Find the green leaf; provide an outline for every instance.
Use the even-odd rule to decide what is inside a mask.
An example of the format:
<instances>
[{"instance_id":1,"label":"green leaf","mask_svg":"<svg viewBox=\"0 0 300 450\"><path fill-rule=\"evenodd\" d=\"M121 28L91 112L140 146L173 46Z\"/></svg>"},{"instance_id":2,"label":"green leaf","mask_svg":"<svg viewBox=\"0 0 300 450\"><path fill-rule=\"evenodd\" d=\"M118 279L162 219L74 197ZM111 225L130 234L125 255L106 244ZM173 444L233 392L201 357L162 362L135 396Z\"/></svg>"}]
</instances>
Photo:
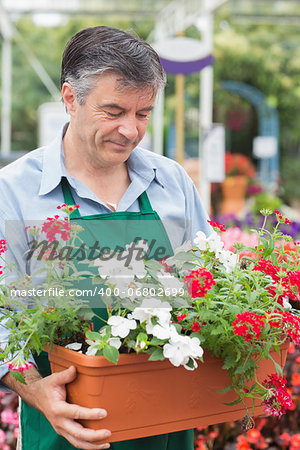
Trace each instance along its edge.
<instances>
[{"instance_id":1,"label":"green leaf","mask_svg":"<svg viewBox=\"0 0 300 450\"><path fill-rule=\"evenodd\" d=\"M153 346L160 345L163 341L164 343L164 341L157 338L158 337L153 337L150 342L150 345L155 345Z\"/></svg>"},{"instance_id":2,"label":"green leaf","mask_svg":"<svg viewBox=\"0 0 300 450\"><path fill-rule=\"evenodd\" d=\"M15 379L23 384L26 384L25 378L24 377L20 372L16 371L11 371L11 372Z\"/></svg>"},{"instance_id":3,"label":"green leaf","mask_svg":"<svg viewBox=\"0 0 300 450\"><path fill-rule=\"evenodd\" d=\"M119 358L119 354L118 350L114 347L110 345L106 345L103 350L103 355L110 361L115 364L117 364Z\"/></svg>"},{"instance_id":4,"label":"green leaf","mask_svg":"<svg viewBox=\"0 0 300 450\"><path fill-rule=\"evenodd\" d=\"M228 386L216 392L219 393L224 393L228 392L232 390L232 386L230 386L232 385Z\"/></svg>"},{"instance_id":5,"label":"green leaf","mask_svg":"<svg viewBox=\"0 0 300 450\"><path fill-rule=\"evenodd\" d=\"M222 367L222 369L227 370L235 366L236 362L236 354L234 353L232 353L230 354L224 358L224 363Z\"/></svg>"},{"instance_id":6,"label":"green leaf","mask_svg":"<svg viewBox=\"0 0 300 450\"><path fill-rule=\"evenodd\" d=\"M183 252L179 252L177 253L172 258L172 259L180 261L190 261L195 260L195 256L191 253Z\"/></svg>"},{"instance_id":7,"label":"green leaf","mask_svg":"<svg viewBox=\"0 0 300 450\"><path fill-rule=\"evenodd\" d=\"M223 326L219 326L217 327L213 329L212 328L211 335L216 335L225 333L224 332L224 328Z\"/></svg>"},{"instance_id":8,"label":"green leaf","mask_svg":"<svg viewBox=\"0 0 300 450\"><path fill-rule=\"evenodd\" d=\"M86 337L91 340L95 341L99 341L101 338L101 337L100 333L96 332L88 331L86 333Z\"/></svg>"},{"instance_id":9,"label":"green leaf","mask_svg":"<svg viewBox=\"0 0 300 450\"><path fill-rule=\"evenodd\" d=\"M150 357L149 356L149 360L154 361L160 360L164 360L165 359L164 357L162 348L156 348L152 353Z\"/></svg>"},{"instance_id":10,"label":"green leaf","mask_svg":"<svg viewBox=\"0 0 300 450\"><path fill-rule=\"evenodd\" d=\"M137 337L137 341L146 342L148 339L148 335L146 333L140 332Z\"/></svg>"},{"instance_id":11,"label":"green leaf","mask_svg":"<svg viewBox=\"0 0 300 450\"><path fill-rule=\"evenodd\" d=\"M281 353L279 345L275 344L273 344L273 348L280 356Z\"/></svg>"},{"instance_id":12,"label":"green leaf","mask_svg":"<svg viewBox=\"0 0 300 450\"><path fill-rule=\"evenodd\" d=\"M41 350L41 344L39 336L35 333L34 333L31 339L31 343L33 344L34 348L34 349L38 354Z\"/></svg>"},{"instance_id":13,"label":"green leaf","mask_svg":"<svg viewBox=\"0 0 300 450\"><path fill-rule=\"evenodd\" d=\"M241 402L241 399L238 399L232 402L226 403L223 404L230 406L233 406Z\"/></svg>"}]
</instances>

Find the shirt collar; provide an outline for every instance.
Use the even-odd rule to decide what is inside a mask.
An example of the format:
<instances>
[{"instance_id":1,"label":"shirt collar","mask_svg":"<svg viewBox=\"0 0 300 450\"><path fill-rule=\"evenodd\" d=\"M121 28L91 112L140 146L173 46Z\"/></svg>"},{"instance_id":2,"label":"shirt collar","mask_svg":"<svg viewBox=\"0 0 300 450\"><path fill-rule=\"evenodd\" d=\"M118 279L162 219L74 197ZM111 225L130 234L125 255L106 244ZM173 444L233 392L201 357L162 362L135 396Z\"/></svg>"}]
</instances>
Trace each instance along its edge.
<instances>
[{"instance_id":1,"label":"shirt collar","mask_svg":"<svg viewBox=\"0 0 300 450\"><path fill-rule=\"evenodd\" d=\"M65 165L63 146L62 140L68 127L68 123L64 125L64 126L61 132L53 142L46 147L43 156L42 171L42 175L39 195L44 195L55 189L60 184L62 176L67 176ZM141 149L138 147L132 151L127 163L129 172L133 172L138 176L143 178L150 183L150 182L154 180L163 187L165 186L157 173L157 167L152 158L146 158Z\"/></svg>"},{"instance_id":2,"label":"shirt collar","mask_svg":"<svg viewBox=\"0 0 300 450\"><path fill-rule=\"evenodd\" d=\"M154 180L164 188L164 184L159 174L159 170L156 163L153 158L147 158L146 156L140 147L136 147L132 152L127 162L129 173L132 171L149 182ZM147 152L150 153L152 156L152 152Z\"/></svg>"}]
</instances>

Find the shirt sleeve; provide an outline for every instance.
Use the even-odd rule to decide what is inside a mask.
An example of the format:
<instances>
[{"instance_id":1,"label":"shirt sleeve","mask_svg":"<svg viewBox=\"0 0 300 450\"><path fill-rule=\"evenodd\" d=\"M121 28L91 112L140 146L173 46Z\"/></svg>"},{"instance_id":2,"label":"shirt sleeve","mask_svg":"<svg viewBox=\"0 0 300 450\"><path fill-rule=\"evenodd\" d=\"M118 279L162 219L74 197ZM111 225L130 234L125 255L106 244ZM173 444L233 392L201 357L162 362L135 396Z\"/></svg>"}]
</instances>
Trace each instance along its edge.
<instances>
[{"instance_id":1,"label":"shirt sleeve","mask_svg":"<svg viewBox=\"0 0 300 450\"><path fill-rule=\"evenodd\" d=\"M186 199L187 205L186 203L187 216L188 218L186 231L185 240L193 240L196 236L196 232L200 231L204 232L208 237L212 233L212 229L208 222L209 218L207 213L204 208L198 192L193 182L188 178Z\"/></svg>"}]
</instances>

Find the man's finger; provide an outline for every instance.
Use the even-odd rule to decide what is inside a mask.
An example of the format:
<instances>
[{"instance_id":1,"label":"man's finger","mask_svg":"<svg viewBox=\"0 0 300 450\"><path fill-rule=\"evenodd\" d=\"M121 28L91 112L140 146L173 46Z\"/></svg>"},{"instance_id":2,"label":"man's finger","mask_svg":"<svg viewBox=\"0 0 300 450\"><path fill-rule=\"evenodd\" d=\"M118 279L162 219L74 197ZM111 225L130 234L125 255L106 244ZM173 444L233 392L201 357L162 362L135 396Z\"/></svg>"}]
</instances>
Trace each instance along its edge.
<instances>
[{"instance_id":1,"label":"man's finger","mask_svg":"<svg viewBox=\"0 0 300 450\"><path fill-rule=\"evenodd\" d=\"M74 366L70 366L69 368L59 372L57 372L49 376L49 381L60 385L69 383L75 379L76 377L76 369Z\"/></svg>"},{"instance_id":2,"label":"man's finger","mask_svg":"<svg viewBox=\"0 0 300 450\"><path fill-rule=\"evenodd\" d=\"M90 420L104 419L107 415L107 411L105 409L97 408L90 408L82 407L78 405L74 404L69 404L65 402L59 402L56 406L56 411L57 415L60 415L70 419L79 420L81 419Z\"/></svg>"},{"instance_id":3,"label":"man's finger","mask_svg":"<svg viewBox=\"0 0 300 450\"><path fill-rule=\"evenodd\" d=\"M103 444L94 444L90 442L87 442L83 440L77 439L69 433L65 432L63 436L71 443L74 447L86 450L95 450L106 449L110 448L110 444L109 443Z\"/></svg>"}]
</instances>

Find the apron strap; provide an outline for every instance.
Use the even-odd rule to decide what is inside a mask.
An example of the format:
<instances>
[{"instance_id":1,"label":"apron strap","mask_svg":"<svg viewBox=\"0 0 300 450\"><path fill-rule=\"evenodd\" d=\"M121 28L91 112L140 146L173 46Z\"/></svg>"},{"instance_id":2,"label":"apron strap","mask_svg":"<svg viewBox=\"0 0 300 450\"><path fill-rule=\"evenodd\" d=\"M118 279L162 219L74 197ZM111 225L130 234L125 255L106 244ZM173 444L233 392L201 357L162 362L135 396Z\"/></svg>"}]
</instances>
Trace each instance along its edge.
<instances>
[{"instance_id":1,"label":"apron strap","mask_svg":"<svg viewBox=\"0 0 300 450\"><path fill-rule=\"evenodd\" d=\"M66 177L62 177L61 182L62 192L63 190L64 201L66 204L71 205L75 204L75 201L71 192L70 186L68 181ZM152 213L153 211L150 201L146 192L145 190L138 198L139 206L141 214L142 213ZM72 218L80 218L81 216L78 208L72 214Z\"/></svg>"},{"instance_id":2,"label":"apron strap","mask_svg":"<svg viewBox=\"0 0 300 450\"><path fill-rule=\"evenodd\" d=\"M64 202L69 205L74 205L75 203L75 201L72 195L70 187L68 181L66 177L62 177L61 181L61 185L63 193L64 198ZM75 218L80 218L81 216L78 208L72 212L72 219Z\"/></svg>"},{"instance_id":3,"label":"apron strap","mask_svg":"<svg viewBox=\"0 0 300 450\"><path fill-rule=\"evenodd\" d=\"M152 207L146 191L144 191L138 198L139 206L141 214L142 213L148 213L153 212L153 208Z\"/></svg>"}]
</instances>

